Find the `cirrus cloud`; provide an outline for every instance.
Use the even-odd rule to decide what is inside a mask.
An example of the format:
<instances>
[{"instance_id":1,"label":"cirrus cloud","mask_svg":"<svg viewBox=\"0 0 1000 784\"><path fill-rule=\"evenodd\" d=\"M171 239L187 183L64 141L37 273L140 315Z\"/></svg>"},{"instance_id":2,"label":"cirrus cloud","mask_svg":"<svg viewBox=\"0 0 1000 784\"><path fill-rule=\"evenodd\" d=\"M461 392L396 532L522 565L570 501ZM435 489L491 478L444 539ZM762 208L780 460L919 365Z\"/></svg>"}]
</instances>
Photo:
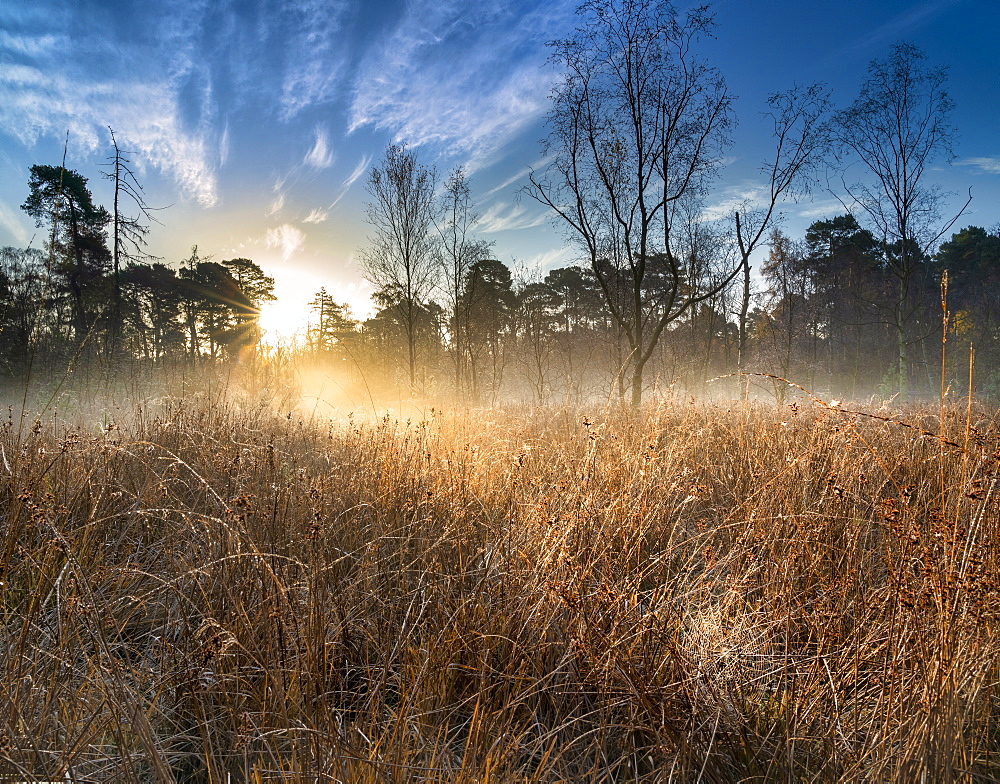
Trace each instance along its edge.
<instances>
[{"instance_id":1,"label":"cirrus cloud","mask_svg":"<svg viewBox=\"0 0 1000 784\"><path fill-rule=\"evenodd\" d=\"M547 68L544 41L568 27L572 7L568 2L530 3L503 0L481 7L454 0L412 0L403 18L380 46L372 47L360 64L350 111L350 131L367 125L390 131L395 138L413 145L436 144L450 151L468 156L470 170L485 164L507 143L539 119L549 107L548 95L553 75Z\"/></svg>"},{"instance_id":2,"label":"cirrus cloud","mask_svg":"<svg viewBox=\"0 0 1000 784\"><path fill-rule=\"evenodd\" d=\"M1000 174L1000 156L995 156L991 157L976 157L968 158L955 162L959 165L975 167L984 173L993 174Z\"/></svg>"},{"instance_id":3,"label":"cirrus cloud","mask_svg":"<svg viewBox=\"0 0 1000 784\"><path fill-rule=\"evenodd\" d=\"M218 203L217 171L213 162L217 145L209 133L185 128L176 99L167 85L140 83L81 83L62 74L45 73L31 65L12 65L5 69L5 76L0 81L0 127L23 144L31 146L43 135L59 136L68 131L71 144L76 148L91 152L108 147L108 125L114 129L122 146L141 156L141 163L152 165L173 179L185 195L204 207L211 207Z\"/></svg>"},{"instance_id":4,"label":"cirrus cloud","mask_svg":"<svg viewBox=\"0 0 1000 784\"><path fill-rule=\"evenodd\" d=\"M305 234L295 226L286 223L274 228L268 229L265 234L265 246L270 249L280 249L283 260L287 261L305 246Z\"/></svg>"},{"instance_id":5,"label":"cirrus cloud","mask_svg":"<svg viewBox=\"0 0 1000 784\"><path fill-rule=\"evenodd\" d=\"M314 131L314 141L311 148L304 158L303 163L316 169L325 169L332 165L334 158L333 153L329 145L328 134L325 128L317 126Z\"/></svg>"}]
</instances>

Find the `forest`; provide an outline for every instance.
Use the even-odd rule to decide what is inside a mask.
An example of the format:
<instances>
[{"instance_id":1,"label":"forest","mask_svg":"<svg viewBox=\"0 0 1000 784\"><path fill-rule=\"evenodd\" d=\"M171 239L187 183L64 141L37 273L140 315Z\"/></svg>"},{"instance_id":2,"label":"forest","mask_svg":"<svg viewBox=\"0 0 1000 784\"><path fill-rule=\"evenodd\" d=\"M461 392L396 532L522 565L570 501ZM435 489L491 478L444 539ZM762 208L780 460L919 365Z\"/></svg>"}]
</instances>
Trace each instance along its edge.
<instances>
[{"instance_id":1,"label":"forest","mask_svg":"<svg viewBox=\"0 0 1000 784\"><path fill-rule=\"evenodd\" d=\"M480 235L471 179L460 166L442 178L404 143L390 143L367 178L369 243L358 251L374 291L374 314L360 320L323 287L308 304L309 325L295 343L261 349L260 308L274 298L274 280L249 258L215 260L193 244L190 256L171 265L146 253L146 238L159 213L147 205L130 160L110 132L111 153L100 174L113 188L111 209L95 203L86 176L65 166L33 165L22 208L43 232L44 246L0 251L0 371L13 381L32 367L50 372L95 361L132 371L202 363L280 362L286 365L336 368L343 383L397 398L445 398L475 404L623 399L638 405L644 393L669 389L705 394L707 380L734 373L769 373L837 397L937 395L943 362L947 388L993 397L1000 389L997 282L1000 233L973 225L948 234L965 209L944 213L945 196L929 179L929 168L953 155L945 70L931 67L913 45L897 44L884 60L874 61L856 102L836 111L821 84L772 95L767 114L774 124L774 153L761 174L769 179L769 197L737 206L724 217L705 212L734 115L723 78L709 66L677 62L688 82L674 85L667 76L657 95L615 90L628 75L649 88L663 69L658 63L640 63L625 76L596 26L587 40L555 53L567 70L552 99L547 170L532 174L522 196L544 204L580 262L551 270L525 270ZM866 179L839 183L843 213L815 220L799 238L783 232L782 210L852 162L868 169ZM703 33L710 20L695 14L677 32L676 46ZM691 115L686 125L665 122L669 110ZM771 392L783 400L785 386L776 381ZM953 341L949 359L941 339Z\"/></svg>"},{"instance_id":2,"label":"forest","mask_svg":"<svg viewBox=\"0 0 1000 784\"><path fill-rule=\"evenodd\" d=\"M376 296L377 312L362 322L323 288L309 304L309 327L297 344L280 346L284 362L329 363L378 388L487 404L511 398L548 402L626 396L624 367L629 349L622 329L605 306L598 277L589 266L552 268L538 279L518 278L483 242L462 236L450 269L443 263L457 240L439 236L425 288L412 306L389 285ZM176 267L108 249L109 237L119 236L109 212L93 203L84 178L73 170L34 166L28 205L46 220L60 208L69 216L61 223L51 222L52 250L3 248L0 253L0 346L3 374L12 382L32 367L58 371L70 362L101 360L121 370L192 363L250 362L261 352L258 310L273 297L274 282L250 259L213 260L199 255L198 247ZM766 237L767 252L746 318L743 368L796 380L820 393L855 398L900 391L892 306L900 281L894 273L894 251L848 213L812 223L803 238L791 238L775 227ZM1000 234L972 225L955 233L932 254L915 258L908 281L906 383L913 393L936 392L941 361L942 283L947 272L948 337L966 350L948 378L958 391L966 392L968 346L976 349L975 393L992 397L1000 384L1000 312L994 295L1000 269ZM700 226L691 232L699 246L688 248L684 289L695 303L668 325L648 368L662 388L675 384L693 392L705 392L705 380L738 371L740 354L739 285L712 286L712 276L731 262L719 226ZM662 276L655 276L642 293L651 302L664 295ZM61 194L54 193L58 178L65 180Z\"/></svg>"}]
</instances>

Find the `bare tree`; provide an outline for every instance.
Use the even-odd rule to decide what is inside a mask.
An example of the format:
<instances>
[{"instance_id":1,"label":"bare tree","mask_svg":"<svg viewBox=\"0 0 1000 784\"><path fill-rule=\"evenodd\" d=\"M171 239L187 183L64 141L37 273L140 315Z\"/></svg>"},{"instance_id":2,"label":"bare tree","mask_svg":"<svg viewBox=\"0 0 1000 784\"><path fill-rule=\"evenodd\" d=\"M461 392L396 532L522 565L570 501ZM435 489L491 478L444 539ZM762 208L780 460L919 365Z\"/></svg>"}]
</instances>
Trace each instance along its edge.
<instances>
[{"instance_id":1,"label":"bare tree","mask_svg":"<svg viewBox=\"0 0 1000 784\"><path fill-rule=\"evenodd\" d=\"M462 168L458 167L449 175L440 198L436 223L439 240L437 252L441 271L455 368L455 391L460 398L463 393L463 381L468 351L465 341L465 330L462 325L468 321L468 313L463 313L463 289L470 270L474 264L488 258L493 244L476 238L471 234L480 216L474 211L468 178Z\"/></svg>"},{"instance_id":2,"label":"bare tree","mask_svg":"<svg viewBox=\"0 0 1000 784\"><path fill-rule=\"evenodd\" d=\"M685 261L673 251L671 204L698 192L718 167L732 121L730 95L723 76L692 53L694 45L712 30L713 17L702 7L682 17L670 5L659 0L589 0L578 7L584 23L569 40L554 42L554 61L563 68L563 77L554 90L545 151L554 159L543 175L531 175L528 194L553 210L571 238L582 248L598 280L606 308L625 336L629 352L621 372L630 372L631 402L641 403L644 370L666 326L729 283L736 271L714 277L701 291L691 287Z\"/></svg>"},{"instance_id":3,"label":"bare tree","mask_svg":"<svg viewBox=\"0 0 1000 784\"><path fill-rule=\"evenodd\" d=\"M118 347L118 334L123 320L122 305L122 261L148 261L155 258L145 252L149 222L158 222L153 212L157 209L149 206L145 201L144 192L130 166L131 162L126 156L128 152L120 149L113 129L108 126L114 152L108 159L103 176L113 183L113 206L111 215L112 245L112 308L109 331L110 352L113 357ZM134 218L123 214L122 199L130 200L138 212Z\"/></svg>"},{"instance_id":4,"label":"bare tree","mask_svg":"<svg viewBox=\"0 0 1000 784\"><path fill-rule=\"evenodd\" d=\"M734 231L740 258L740 268L742 272L742 290L738 328L738 368L742 371L746 367L748 314L751 295L751 272L750 257L780 218L779 203L808 189L809 176L828 150L830 137L828 118L830 105L827 90L821 85L815 84L808 87L796 87L786 92L772 95L768 98L768 117L772 120L775 145L773 156L762 169L768 178L768 190L761 204L734 212Z\"/></svg>"},{"instance_id":5,"label":"bare tree","mask_svg":"<svg viewBox=\"0 0 1000 784\"><path fill-rule=\"evenodd\" d=\"M703 206L699 200L683 199L674 203L671 210L674 227L672 234L674 254L684 259L688 285L696 292L711 288L719 269L733 269L735 265L735 245L730 241L725 221L705 221L702 216ZM689 350L686 375L688 384L704 384L711 376L719 374L729 367L728 357L732 352L731 337L728 325L728 314L732 312L733 292L730 286L715 291L711 296L692 307L684 316L689 328Z\"/></svg>"},{"instance_id":6,"label":"bare tree","mask_svg":"<svg viewBox=\"0 0 1000 784\"><path fill-rule=\"evenodd\" d=\"M898 390L905 397L909 386L908 325L918 305L911 292L920 263L965 210L969 202L951 219L941 224L942 192L925 181L928 168L938 160L952 161L955 130L949 120L954 105L944 88L948 69L928 67L925 54L911 43L896 43L886 59L872 61L856 102L836 115L837 134L843 156L860 162L871 178L845 187L850 199L866 215L875 235L887 245L887 264L896 281L896 295L892 307L892 326L896 334Z\"/></svg>"},{"instance_id":7,"label":"bare tree","mask_svg":"<svg viewBox=\"0 0 1000 784\"><path fill-rule=\"evenodd\" d=\"M366 206L367 219L373 230L368 247L362 250L361 255L368 279L402 325L407 344L408 373L411 390L416 389L417 343L419 322L425 302L435 286L438 269L434 256L435 172L421 165L413 152L402 145L388 144L381 167L374 167L369 174L367 187L372 199Z\"/></svg>"}]
</instances>

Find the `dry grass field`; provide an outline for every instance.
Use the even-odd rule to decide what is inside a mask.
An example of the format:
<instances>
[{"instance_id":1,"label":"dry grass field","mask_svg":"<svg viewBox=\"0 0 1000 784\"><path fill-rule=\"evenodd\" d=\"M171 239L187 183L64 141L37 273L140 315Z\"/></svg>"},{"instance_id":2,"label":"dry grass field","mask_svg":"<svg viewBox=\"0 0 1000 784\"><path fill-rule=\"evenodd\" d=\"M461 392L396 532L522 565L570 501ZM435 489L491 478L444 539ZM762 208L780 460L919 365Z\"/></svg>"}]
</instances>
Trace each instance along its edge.
<instances>
[{"instance_id":1,"label":"dry grass field","mask_svg":"<svg viewBox=\"0 0 1000 784\"><path fill-rule=\"evenodd\" d=\"M907 425L844 413L804 400L790 406L669 404L642 410L515 409L326 423L223 400L176 400L125 412L102 426L11 415L0 433L0 773L8 777L86 781L489 782L986 781L1000 778L1000 431L990 412L963 405L880 412Z\"/></svg>"}]
</instances>

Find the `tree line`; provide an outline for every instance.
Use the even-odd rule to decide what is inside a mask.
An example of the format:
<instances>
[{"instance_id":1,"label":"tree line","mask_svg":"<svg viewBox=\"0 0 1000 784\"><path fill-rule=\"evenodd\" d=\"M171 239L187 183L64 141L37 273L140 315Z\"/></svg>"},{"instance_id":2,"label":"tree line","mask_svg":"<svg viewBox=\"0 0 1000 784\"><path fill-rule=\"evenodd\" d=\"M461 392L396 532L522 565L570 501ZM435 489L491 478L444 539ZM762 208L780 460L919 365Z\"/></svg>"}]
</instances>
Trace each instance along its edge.
<instances>
[{"instance_id":1,"label":"tree line","mask_svg":"<svg viewBox=\"0 0 1000 784\"><path fill-rule=\"evenodd\" d=\"M119 148L111 130L113 153L104 174L113 185L113 209L95 204L87 178L64 165L32 165L26 199L21 208L45 231L45 248L0 248L0 371L13 378L32 368L66 367L66 362L139 360L160 361L179 358L237 359L254 350L261 339L258 318L261 305L273 299L274 282L255 262L241 257L217 262L200 255L196 245L176 269L144 252L149 222L156 219L123 151Z\"/></svg>"},{"instance_id":2,"label":"tree line","mask_svg":"<svg viewBox=\"0 0 1000 784\"><path fill-rule=\"evenodd\" d=\"M979 392L1000 392L1000 343L992 291L1000 246L998 231L969 226L942 243L965 208L946 214L945 197L927 178L931 167L954 157L946 69L930 66L921 50L902 42L871 64L854 103L837 110L823 84L799 86L771 95L763 109L773 131L771 152L761 164L763 190L721 218L706 214L735 126L734 101L722 73L696 53L715 23L706 7L685 14L655 0L587 0L578 9L580 25L572 36L552 43L552 60L563 74L553 89L543 169L532 171L523 195L544 206L580 261L530 278L498 260L495 247L481 238L469 176L459 167L442 179L408 145L392 143L367 176L369 238L360 253L377 311L362 322L325 290L316 293L302 355L334 362L369 381L410 394L442 392L476 403L525 392L537 400L607 394L638 405L648 389L679 383L693 389L716 375L765 371L839 394L907 394L937 389L944 352L941 332L976 348ZM47 232L46 251L5 249L0 256L0 363L12 375L38 357L95 356L161 361L246 358L260 342L259 308L273 296L273 281L250 259L211 260L193 252L175 269L144 253L149 222L157 220L112 133L113 152L103 173L115 187L111 211L95 204L83 176L64 166L33 166L24 210ZM814 222L800 239L782 233L782 211L821 186L841 200L842 213Z\"/></svg>"},{"instance_id":3,"label":"tree line","mask_svg":"<svg viewBox=\"0 0 1000 784\"><path fill-rule=\"evenodd\" d=\"M607 309L598 276L582 264L550 270L539 279L519 279L505 263L486 255L470 261L452 307L431 298L413 303L411 311L399 297L382 296L375 316L360 322L322 290L312 304L313 319L305 349L313 356L341 362L380 386L406 391L413 383L419 393L456 393L465 400L487 403L515 395L536 401L579 400L597 396L631 400L631 380L622 371L631 348L627 337ZM649 387L676 385L693 393L704 392L706 380L737 372L742 354L747 371L772 373L834 397L898 394L896 325L893 316L893 251L848 213L813 222L800 239L773 229L765 239L767 257L747 315L745 338L738 327L743 285L738 282L722 288L670 324L648 361ZM967 390L968 346L975 346L975 391L995 397L1000 391L1000 307L993 293L1000 284L1000 232L972 226L953 234L936 253L917 260L910 282L915 309L907 324L913 338L908 354L911 394L939 390L942 355L942 280L947 270L948 337L954 349L946 359L949 384L957 391ZM768 381L767 388L782 399L786 385Z\"/></svg>"},{"instance_id":4,"label":"tree line","mask_svg":"<svg viewBox=\"0 0 1000 784\"><path fill-rule=\"evenodd\" d=\"M944 266L962 235L937 248L968 205L948 216L945 196L927 177L930 167L954 158L946 69L931 66L913 44L897 43L886 57L871 63L855 102L837 110L823 84L799 86L771 95L764 110L773 127L773 147L762 165L763 192L734 208L726 218L709 220L705 211L731 143L734 99L721 72L697 54L699 43L712 32L716 20L706 6L683 13L657 0L588 0L578 7L580 24L572 36L551 43L552 61L563 74L554 87L543 149L548 165L531 173L524 194L545 206L582 262L574 271L595 309L578 329L599 331L587 344L607 346L602 375L613 393L637 406L650 385L695 378L716 368L745 374L754 369L792 373L828 388L873 389L902 396L934 388L944 352L939 325L948 319ZM405 369L411 387L417 388L417 340L433 304L440 308L459 390L465 365L476 376L472 344L462 327L477 285L507 297L505 273L495 270L480 284L477 264L489 250L466 240L475 223L462 171L452 172L441 203L435 204L435 170L424 167L404 145L391 144L369 179L369 222L374 232L362 256L387 318L393 317L406 345ZM779 233L784 205L813 191L824 175L845 213L810 226L802 248ZM954 269L953 331L978 341L988 363L994 352L989 314L971 304L966 293L983 283L968 273L978 262ZM494 346L487 350L496 368L505 304L494 313L479 312ZM521 301L521 334L527 341L537 320ZM770 261L754 274L752 259L769 245ZM527 284L520 293L530 302L535 288ZM534 349L536 370L547 351ZM467 260L451 249L470 247Z\"/></svg>"}]
</instances>

